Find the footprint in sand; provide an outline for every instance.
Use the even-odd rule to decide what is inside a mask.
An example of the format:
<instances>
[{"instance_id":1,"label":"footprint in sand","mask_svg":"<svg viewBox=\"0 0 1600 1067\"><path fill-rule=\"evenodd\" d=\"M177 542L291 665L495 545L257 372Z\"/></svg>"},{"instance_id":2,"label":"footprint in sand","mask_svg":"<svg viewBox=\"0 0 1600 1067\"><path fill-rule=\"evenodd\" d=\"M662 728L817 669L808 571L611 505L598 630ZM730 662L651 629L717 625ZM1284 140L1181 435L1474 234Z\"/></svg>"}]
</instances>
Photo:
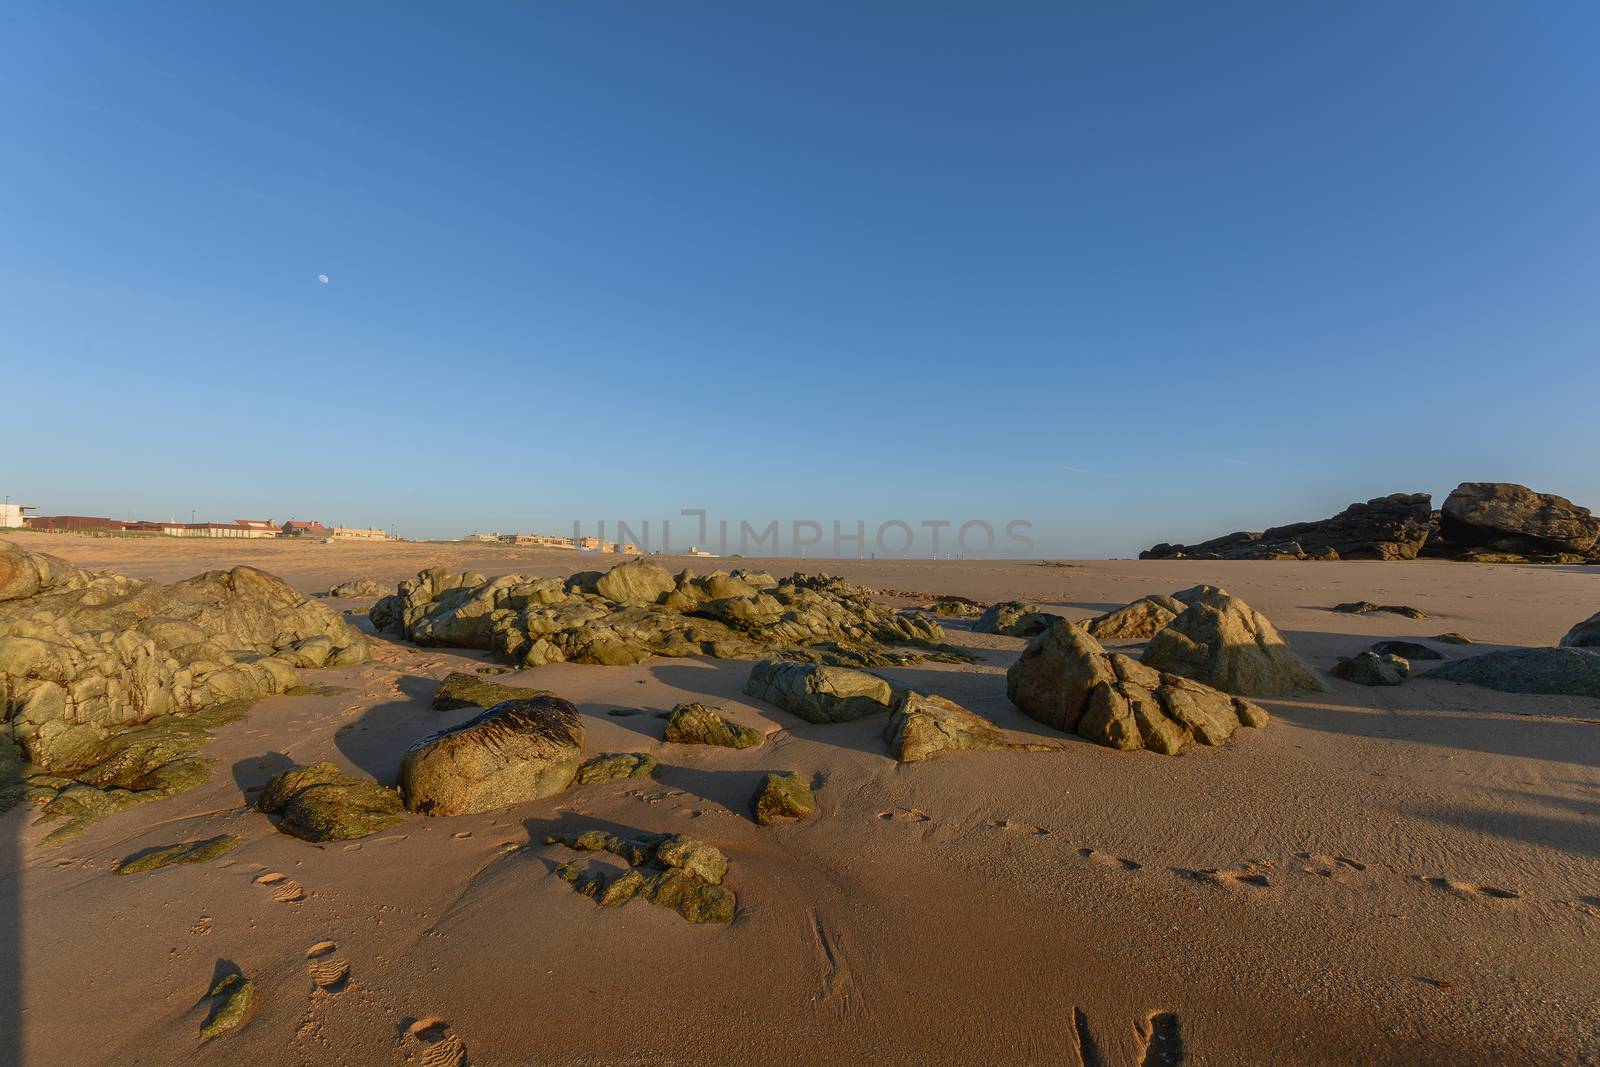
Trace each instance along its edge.
<instances>
[{"instance_id":1,"label":"footprint in sand","mask_svg":"<svg viewBox=\"0 0 1600 1067\"><path fill-rule=\"evenodd\" d=\"M1136 871L1142 869L1142 864L1129 859L1088 847L1077 849L1077 856L1103 866L1126 871Z\"/></svg>"},{"instance_id":2,"label":"footprint in sand","mask_svg":"<svg viewBox=\"0 0 1600 1067\"><path fill-rule=\"evenodd\" d=\"M278 872L269 872L260 875L254 880L256 884L273 889L273 900L283 903L301 903L305 898L305 891L301 883Z\"/></svg>"},{"instance_id":3,"label":"footprint in sand","mask_svg":"<svg viewBox=\"0 0 1600 1067\"><path fill-rule=\"evenodd\" d=\"M1234 886L1244 886L1263 889L1271 888L1270 874L1273 866L1270 861L1257 860L1235 869L1199 869L1173 868L1174 873L1182 877L1217 885Z\"/></svg>"},{"instance_id":4,"label":"footprint in sand","mask_svg":"<svg viewBox=\"0 0 1600 1067\"><path fill-rule=\"evenodd\" d=\"M1137 1040L1141 1047L1137 1053L1141 1067L1177 1067L1185 1061L1185 1052L1178 1015L1173 1012L1153 1012L1135 1028Z\"/></svg>"},{"instance_id":5,"label":"footprint in sand","mask_svg":"<svg viewBox=\"0 0 1600 1067\"><path fill-rule=\"evenodd\" d=\"M1049 836L1051 831L1039 825L1002 819L996 819L985 823L986 828L1012 832L1019 832L1034 836Z\"/></svg>"},{"instance_id":6,"label":"footprint in sand","mask_svg":"<svg viewBox=\"0 0 1600 1067\"><path fill-rule=\"evenodd\" d=\"M1506 901L1521 900L1522 894L1517 891L1456 880L1443 877L1430 877L1419 875L1412 875L1413 879L1454 895L1469 899L1486 899L1498 901Z\"/></svg>"},{"instance_id":7,"label":"footprint in sand","mask_svg":"<svg viewBox=\"0 0 1600 1067\"><path fill-rule=\"evenodd\" d=\"M421 1064L425 1067L468 1067L467 1051L459 1037L452 1032L448 1022L440 1017L429 1017L413 1022L406 1031L407 1038L422 1044Z\"/></svg>"},{"instance_id":8,"label":"footprint in sand","mask_svg":"<svg viewBox=\"0 0 1600 1067\"><path fill-rule=\"evenodd\" d=\"M1303 861L1302 872L1326 878L1336 878L1340 875L1352 872L1361 872L1367 870L1367 865L1351 858L1340 856L1300 852L1295 854L1296 859Z\"/></svg>"},{"instance_id":9,"label":"footprint in sand","mask_svg":"<svg viewBox=\"0 0 1600 1067\"><path fill-rule=\"evenodd\" d=\"M324 956L312 959L308 966L308 974L317 990L329 993L337 993L343 990L350 976L350 966L347 960L337 957ZM321 943L327 946L326 952L333 952L336 946L331 942ZM322 945L312 947L314 952Z\"/></svg>"},{"instance_id":10,"label":"footprint in sand","mask_svg":"<svg viewBox=\"0 0 1600 1067\"><path fill-rule=\"evenodd\" d=\"M888 821L901 821L924 822L930 821L931 817L918 809L912 808L898 808L890 810L878 812L878 818Z\"/></svg>"}]
</instances>

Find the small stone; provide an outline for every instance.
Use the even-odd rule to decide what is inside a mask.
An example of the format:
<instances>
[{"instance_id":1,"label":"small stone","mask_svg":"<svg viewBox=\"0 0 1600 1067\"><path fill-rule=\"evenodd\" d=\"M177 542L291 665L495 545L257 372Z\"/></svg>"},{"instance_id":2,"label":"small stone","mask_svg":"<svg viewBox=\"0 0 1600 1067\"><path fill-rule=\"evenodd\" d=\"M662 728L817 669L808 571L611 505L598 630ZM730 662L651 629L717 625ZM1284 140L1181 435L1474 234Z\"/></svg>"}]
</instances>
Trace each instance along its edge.
<instances>
[{"instance_id":1,"label":"small stone","mask_svg":"<svg viewBox=\"0 0 1600 1067\"><path fill-rule=\"evenodd\" d=\"M757 823L766 826L780 820L791 820L809 817L816 812L816 802L812 791L808 785L796 775L773 772L765 776L753 799L754 816Z\"/></svg>"},{"instance_id":2,"label":"small stone","mask_svg":"<svg viewBox=\"0 0 1600 1067\"><path fill-rule=\"evenodd\" d=\"M185 842L151 850L132 856L118 864L113 873L123 875L146 872L175 864L189 864L207 861L229 852L239 844L239 839L230 835L222 835L209 839Z\"/></svg>"},{"instance_id":3,"label":"small stone","mask_svg":"<svg viewBox=\"0 0 1600 1067\"><path fill-rule=\"evenodd\" d=\"M217 980L208 993L208 998L211 1002L211 1010L200 1032L202 1041L209 1040L240 1027L248 1020L254 1001L254 985L240 973L229 973Z\"/></svg>"},{"instance_id":4,"label":"small stone","mask_svg":"<svg viewBox=\"0 0 1600 1067\"><path fill-rule=\"evenodd\" d=\"M1340 660L1329 672L1332 676L1366 686L1396 686L1402 684L1410 674L1410 663L1404 658L1391 654L1380 655L1367 650L1354 657Z\"/></svg>"},{"instance_id":5,"label":"small stone","mask_svg":"<svg viewBox=\"0 0 1600 1067\"><path fill-rule=\"evenodd\" d=\"M591 758L581 765L574 780L574 785L589 785L624 779L649 779L654 777L659 768L659 762L647 753L605 753Z\"/></svg>"},{"instance_id":6,"label":"small stone","mask_svg":"<svg viewBox=\"0 0 1600 1067\"><path fill-rule=\"evenodd\" d=\"M761 731L735 723L702 703L683 703L675 706L669 714L664 740L674 743L708 745L744 749L760 745L766 737Z\"/></svg>"}]
</instances>

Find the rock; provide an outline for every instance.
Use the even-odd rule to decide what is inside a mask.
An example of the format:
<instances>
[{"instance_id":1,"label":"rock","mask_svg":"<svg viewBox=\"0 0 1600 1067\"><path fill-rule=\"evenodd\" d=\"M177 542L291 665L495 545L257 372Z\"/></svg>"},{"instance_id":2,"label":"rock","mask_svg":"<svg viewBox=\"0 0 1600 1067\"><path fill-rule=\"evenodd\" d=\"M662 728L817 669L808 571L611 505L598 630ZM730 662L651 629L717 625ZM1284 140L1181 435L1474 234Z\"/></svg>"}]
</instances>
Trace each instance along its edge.
<instances>
[{"instance_id":1,"label":"rock","mask_svg":"<svg viewBox=\"0 0 1600 1067\"><path fill-rule=\"evenodd\" d=\"M1008 697L1028 715L1048 725L1109 747L1127 750L1145 748L1164 754L1175 754L1192 741L1208 745L1222 744L1240 725L1261 727L1269 720L1266 712L1254 704L1179 675L1160 672L1118 653L1108 653L1084 629L1063 619L1029 644L1007 675Z\"/></svg>"},{"instance_id":2,"label":"rock","mask_svg":"<svg viewBox=\"0 0 1600 1067\"><path fill-rule=\"evenodd\" d=\"M1271 528L1261 533L1247 532L1234 533L1192 546L1162 543L1140 553L1140 559L1345 559L1414 560L1427 539L1432 514L1430 494L1392 494L1352 505L1331 518Z\"/></svg>"},{"instance_id":3,"label":"rock","mask_svg":"<svg viewBox=\"0 0 1600 1067\"><path fill-rule=\"evenodd\" d=\"M669 716L663 740L674 743L708 745L742 749L760 745L766 737L761 731L735 723L702 703L683 703L674 707Z\"/></svg>"},{"instance_id":4,"label":"rock","mask_svg":"<svg viewBox=\"0 0 1600 1067\"><path fill-rule=\"evenodd\" d=\"M213 859L230 851L240 843L238 838L231 835L222 835L208 839L189 841L141 852L124 860L113 869L115 875L124 875L147 872L176 864L193 864Z\"/></svg>"},{"instance_id":5,"label":"rock","mask_svg":"<svg viewBox=\"0 0 1600 1067\"><path fill-rule=\"evenodd\" d=\"M1475 685L1498 691L1516 693L1600 697L1600 653L1583 648L1563 647L1538 647L1492 652L1447 662L1432 670L1426 677Z\"/></svg>"},{"instance_id":6,"label":"rock","mask_svg":"<svg viewBox=\"0 0 1600 1067\"><path fill-rule=\"evenodd\" d=\"M393 585L387 585L370 578L360 578L346 581L333 586L323 595L328 598L351 599L361 599L380 598L392 595L397 591Z\"/></svg>"},{"instance_id":7,"label":"rock","mask_svg":"<svg viewBox=\"0 0 1600 1067\"><path fill-rule=\"evenodd\" d=\"M1410 674L1409 660L1393 654L1378 654L1367 650L1354 657L1341 659L1329 672L1335 677L1366 686L1394 686L1402 684Z\"/></svg>"},{"instance_id":8,"label":"rock","mask_svg":"<svg viewBox=\"0 0 1600 1067\"><path fill-rule=\"evenodd\" d=\"M1142 640L1151 638L1184 610L1185 604L1173 597L1158 594L1141 598L1120 609L1098 616L1083 625L1087 632L1098 640Z\"/></svg>"},{"instance_id":9,"label":"rock","mask_svg":"<svg viewBox=\"0 0 1600 1067\"><path fill-rule=\"evenodd\" d=\"M399 789L409 810L427 815L448 816L488 811L548 796L566 789L576 777L586 733L575 705L554 695L500 703L463 724L420 739L404 754L399 773Z\"/></svg>"},{"instance_id":10,"label":"rock","mask_svg":"<svg viewBox=\"0 0 1600 1067\"><path fill-rule=\"evenodd\" d=\"M1026 638L1035 636L1047 629L1059 616L1039 611L1034 605L1019 601L1005 601L991 606L984 611L972 628L974 632Z\"/></svg>"},{"instance_id":11,"label":"rock","mask_svg":"<svg viewBox=\"0 0 1600 1067\"><path fill-rule=\"evenodd\" d=\"M1443 643L1458 645L1465 645L1474 643L1471 639L1457 632L1447 632L1430 638L1430 640Z\"/></svg>"},{"instance_id":12,"label":"rock","mask_svg":"<svg viewBox=\"0 0 1600 1067\"><path fill-rule=\"evenodd\" d=\"M1445 657L1440 653L1420 643L1400 640L1391 640L1375 643L1369 650L1378 656L1393 655L1409 660L1441 660Z\"/></svg>"},{"instance_id":13,"label":"rock","mask_svg":"<svg viewBox=\"0 0 1600 1067\"><path fill-rule=\"evenodd\" d=\"M281 816L277 826L281 832L312 842L356 839L396 826L404 820L400 795L370 780L345 774L332 762L324 761L304 767L293 768L280 773L267 782L256 802L257 809L266 814Z\"/></svg>"},{"instance_id":14,"label":"rock","mask_svg":"<svg viewBox=\"0 0 1600 1067\"><path fill-rule=\"evenodd\" d=\"M1291 650L1268 620L1240 599L1215 586L1195 592L1186 609L1150 640L1139 661L1156 670L1188 677L1230 694L1249 696L1286 696L1302 691L1322 691L1327 687Z\"/></svg>"},{"instance_id":15,"label":"rock","mask_svg":"<svg viewBox=\"0 0 1600 1067\"><path fill-rule=\"evenodd\" d=\"M238 1028L248 1021L254 1002L254 985L241 974L235 971L224 975L217 979L206 996L210 1003L208 1017L200 1031L202 1041L210 1040Z\"/></svg>"},{"instance_id":16,"label":"rock","mask_svg":"<svg viewBox=\"0 0 1600 1067\"><path fill-rule=\"evenodd\" d=\"M624 605L653 605L677 586L672 575L653 561L641 558L619 564L595 581L595 592L606 599Z\"/></svg>"},{"instance_id":17,"label":"rock","mask_svg":"<svg viewBox=\"0 0 1600 1067\"><path fill-rule=\"evenodd\" d=\"M766 826L781 820L793 820L808 817L816 812L816 802L810 787L796 775L783 773L767 773L752 800L755 821L760 825Z\"/></svg>"},{"instance_id":18,"label":"rock","mask_svg":"<svg viewBox=\"0 0 1600 1067\"><path fill-rule=\"evenodd\" d=\"M574 780L575 785L588 785L624 779L654 779L660 763L653 757L644 753L606 753L590 758L580 766Z\"/></svg>"},{"instance_id":19,"label":"rock","mask_svg":"<svg viewBox=\"0 0 1600 1067\"><path fill-rule=\"evenodd\" d=\"M45 839L53 844L82 831L90 819L143 800L172 794L207 780L210 762L196 754L209 726L239 716L255 698L294 690L302 684L297 667L344 666L367 658L367 640L335 612L306 598L275 577L250 567L210 572L169 585L104 572L86 573L59 559L0 540L0 719L36 777L61 782L34 791L47 816L64 817L68 823ZM103 791L94 798L74 784Z\"/></svg>"},{"instance_id":20,"label":"rock","mask_svg":"<svg viewBox=\"0 0 1600 1067\"><path fill-rule=\"evenodd\" d=\"M1589 510L1559 496L1535 492L1524 486L1511 483L1463 483L1449 494L1440 511L1440 534L1445 544L1516 553L1556 553L1589 554L1600 538L1600 522Z\"/></svg>"},{"instance_id":21,"label":"rock","mask_svg":"<svg viewBox=\"0 0 1600 1067\"><path fill-rule=\"evenodd\" d=\"M1429 615L1420 609L1404 605L1380 605L1365 601L1340 603L1331 609L1335 612L1352 614L1391 613L1414 619L1428 619Z\"/></svg>"},{"instance_id":22,"label":"rock","mask_svg":"<svg viewBox=\"0 0 1600 1067\"><path fill-rule=\"evenodd\" d=\"M608 852L624 860L631 868L612 879L602 872L587 874L573 864L561 864L556 873L604 907L617 907L636 897L675 910L688 921L699 923L729 923L736 916L736 896L721 884L729 865L721 852L711 845L682 835L644 834L627 837L595 829L575 836L548 836L545 844L561 844L578 852Z\"/></svg>"},{"instance_id":23,"label":"rock","mask_svg":"<svg viewBox=\"0 0 1600 1067\"><path fill-rule=\"evenodd\" d=\"M584 572L563 580L509 575L491 580L472 574L455 575L435 567L401 583L397 595L378 601L368 613L375 626L423 645L448 645L489 650L504 662L529 667L564 661L629 666L655 656L711 656L730 659L756 659L776 651L838 665L912 664L930 658L964 662L971 658L942 644L943 630L928 618L902 615L874 600L870 591L827 575L796 575L778 582L759 572L716 573L698 578L686 571L674 579L651 560L631 560L606 573Z\"/></svg>"},{"instance_id":24,"label":"rock","mask_svg":"<svg viewBox=\"0 0 1600 1067\"><path fill-rule=\"evenodd\" d=\"M883 734L891 755L901 762L918 762L944 751L1016 749L1042 750L1051 746L1013 744L1007 742L1002 731L987 719L943 697L908 691L902 694L891 713Z\"/></svg>"},{"instance_id":25,"label":"rock","mask_svg":"<svg viewBox=\"0 0 1600 1067\"><path fill-rule=\"evenodd\" d=\"M819 724L851 721L867 715L888 711L894 702L894 691L890 683L877 676L843 668L770 659L754 664L744 689L745 693L790 712L810 722Z\"/></svg>"},{"instance_id":26,"label":"rock","mask_svg":"<svg viewBox=\"0 0 1600 1067\"><path fill-rule=\"evenodd\" d=\"M940 598L923 609L939 616L955 618L973 618L981 616L984 611L984 606L967 598L947 596Z\"/></svg>"},{"instance_id":27,"label":"rock","mask_svg":"<svg viewBox=\"0 0 1600 1067\"><path fill-rule=\"evenodd\" d=\"M453 710L466 707L489 708L509 700L524 700L539 696L554 696L549 690L510 686L461 672L451 672L435 691L432 703L433 710Z\"/></svg>"},{"instance_id":28,"label":"rock","mask_svg":"<svg viewBox=\"0 0 1600 1067\"><path fill-rule=\"evenodd\" d=\"M1597 613L1573 626L1561 640L1560 645L1564 647L1600 647L1600 612Z\"/></svg>"}]
</instances>

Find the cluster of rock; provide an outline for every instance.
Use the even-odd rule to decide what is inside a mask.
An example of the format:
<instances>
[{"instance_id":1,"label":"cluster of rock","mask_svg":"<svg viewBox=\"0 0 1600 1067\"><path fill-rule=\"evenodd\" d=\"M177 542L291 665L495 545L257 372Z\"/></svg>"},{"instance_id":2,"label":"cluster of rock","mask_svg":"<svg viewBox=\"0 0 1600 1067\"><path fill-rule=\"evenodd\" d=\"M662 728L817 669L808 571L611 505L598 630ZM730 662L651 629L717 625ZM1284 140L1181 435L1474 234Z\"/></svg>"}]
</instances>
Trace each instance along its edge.
<instances>
[{"instance_id":1,"label":"cluster of rock","mask_svg":"<svg viewBox=\"0 0 1600 1067\"><path fill-rule=\"evenodd\" d=\"M992 605L983 611L972 627L974 632L1024 638L1031 638L1045 631L1060 616L1040 611L1035 605L1021 601L1005 601Z\"/></svg>"},{"instance_id":2,"label":"cluster of rock","mask_svg":"<svg viewBox=\"0 0 1600 1067\"><path fill-rule=\"evenodd\" d=\"M296 689L302 683L297 669L352 664L367 658L367 640L339 616L272 576L248 566L210 572L172 584L137 580L109 572L87 573L55 557L0 541L0 713L8 740L0 762L22 762L30 776L26 795L45 806L45 813L77 821L149 797L167 795L205 780L207 764L194 755L208 726L257 698ZM14 783L4 795L19 795Z\"/></svg>"},{"instance_id":3,"label":"cluster of rock","mask_svg":"<svg viewBox=\"0 0 1600 1067\"><path fill-rule=\"evenodd\" d=\"M675 577L653 561L641 558L619 564L607 572L582 572L563 579L510 575L490 580L473 573L454 575L436 567L402 583L397 594L378 601L368 615L375 626L421 644L488 649L506 662L529 667L560 661L628 666L656 656L711 656L730 659L755 659L781 649L820 662L857 666L884 666L963 657L942 645L943 631L931 619L899 613L872 600L871 591L829 575L796 575L780 580L754 570L696 576L686 570Z\"/></svg>"},{"instance_id":4,"label":"cluster of rock","mask_svg":"<svg viewBox=\"0 0 1600 1067\"><path fill-rule=\"evenodd\" d=\"M1175 754L1192 742L1215 746L1226 741L1239 726L1261 727L1269 720L1266 712L1254 703L1176 673L1160 671L1119 653L1109 653L1080 626L1062 619L1033 641L1006 674L1009 699L1031 717L1055 728L1113 748ZM1184 666L1200 666L1202 657L1189 657ZM1261 672L1242 672L1249 677L1261 677Z\"/></svg>"},{"instance_id":5,"label":"cluster of rock","mask_svg":"<svg viewBox=\"0 0 1600 1067\"><path fill-rule=\"evenodd\" d=\"M1600 562L1600 517L1562 497L1537 492L1515 483L1472 482L1459 485L1436 512L1427 493L1395 494L1354 504L1331 518L1276 527L1260 532L1238 532L1193 545L1162 543L1140 553L1140 559L1355 559L1410 560L1420 556L1478 562Z\"/></svg>"},{"instance_id":6,"label":"cluster of rock","mask_svg":"<svg viewBox=\"0 0 1600 1067\"><path fill-rule=\"evenodd\" d=\"M722 884L729 865L720 850L696 839L674 834L643 834L627 837L596 829L576 835L546 837L545 844L559 844L580 852L606 852L627 862L629 868L613 877L603 870L587 870L571 862L560 864L556 874L603 907L617 907L636 897L676 911L688 921L699 923L730 923L737 914L736 894Z\"/></svg>"}]
</instances>

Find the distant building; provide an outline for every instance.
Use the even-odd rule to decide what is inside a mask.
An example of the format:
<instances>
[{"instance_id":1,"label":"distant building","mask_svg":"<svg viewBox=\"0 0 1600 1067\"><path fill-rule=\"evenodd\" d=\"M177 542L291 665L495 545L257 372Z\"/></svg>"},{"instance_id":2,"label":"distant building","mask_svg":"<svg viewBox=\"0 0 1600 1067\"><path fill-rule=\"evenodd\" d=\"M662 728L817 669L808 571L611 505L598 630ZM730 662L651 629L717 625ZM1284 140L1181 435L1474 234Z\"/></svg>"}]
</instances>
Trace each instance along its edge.
<instances>
[{"instance_id":1,"label":"distant building","mask_svg":"<svg viewBox=\"0 0 1600 1067\"><path fill-rule=\"evenodd\" d=\"M472 533L461 539L466 542L485 543L497 543L504 539L501 534L495 533Z\"/></svg>"},{"instance_id":2,"label":"distant building","mask_svg":"<svg viewBox=\"0 0 1600 1067\"><path fill-rule=\"evenodd\" d=\"M581 537L577 539L576 546L579 550L590 551L597 551L601 549L602 543L600 539L595 537Z\"/></svg>"},{"instance_id":3,"label":"distant building","mask_svg":"<svg viewBox=\"0 0 1600 1067\"><path fill-rule=\"evenodd\" d=\"M619 546L619 551L624 554L630 554L635 555L642 554L638 544L630 543L624 543Z\"/></svg>"},{"instance_id":4,"label":"distant building","mask_svg":"<svg viewBox=\"0 0 1600 1067\"><path fill-rule=\"evenodd\" d=\"M285 523L281 532L281 536L288 537L316 537L325 538L331 536L332 531L319 522L315 521L302 521L290 520Z\"/></svg>"},{"instance_id":5,"label":"distant building","mask_svg":"<svg viewBox=\"0 0 1600 1067\"><path fill-rule=\"evenodd\" d=\"M574 548L574 543L571 538L552 535L515 533L497 535L498 540L503 543L529 547L540 547L570 549Z\"/></svg>"},{"instance_id":6,"label":"distant building","mask_svg":"<svg viewBox=\"0 0 1600 1067\"><path fill-rule=\"evenodd\" d=\"M148 525L131 520L118 520L104 517L66 515L62 516L25 516L22 524L31 529L57 531L85 530L118 531L138 528Z\"/></svg>"},{"instance_id":7,"label":"distant building","mask_svg":"<svg viewBox=\"0 0 1600 1067\"><path fill-rule=\"evenodd\" d=\"M8 503L0 504L0 528L18 528L31 525L24 513L31 510L37 510L36 506Z\"/></svg>"},{"instance_id":8,"label":"distant building","mask_svg":"<svg viewBox=\"0 0 1600 1067\"><path fill-rule=\"evenodd\" d=\"M691 546L688 551L687 555L698 557L716 557L716 554L699 548L698 546Z\"/></svg>"},{"instance_id":9,"label":"distant building","mask_svg":"<svg viewBox=\"0 0 1600 1067\"><path fill-rule=\"evenodd\" d=\"M141 522L123 524L125 529L141 532L161 533L170 536L196 538L260 539L277 537L280 529L269 520L236 520L231 523L203 522L189 523L169 522L165 523Z\"/></svg>"},{"instance_id":10,"label":"distant building","mask_svg":"<svg viewBox=\"0 0 1600 1067\"><path fill-rule=\"evenodd\" d=\"M380 529L358 529L339 526L334 528L331 536L335 540L369 541L376 542L393 540L388 533Z\"/></svg>"}]
</instances>

